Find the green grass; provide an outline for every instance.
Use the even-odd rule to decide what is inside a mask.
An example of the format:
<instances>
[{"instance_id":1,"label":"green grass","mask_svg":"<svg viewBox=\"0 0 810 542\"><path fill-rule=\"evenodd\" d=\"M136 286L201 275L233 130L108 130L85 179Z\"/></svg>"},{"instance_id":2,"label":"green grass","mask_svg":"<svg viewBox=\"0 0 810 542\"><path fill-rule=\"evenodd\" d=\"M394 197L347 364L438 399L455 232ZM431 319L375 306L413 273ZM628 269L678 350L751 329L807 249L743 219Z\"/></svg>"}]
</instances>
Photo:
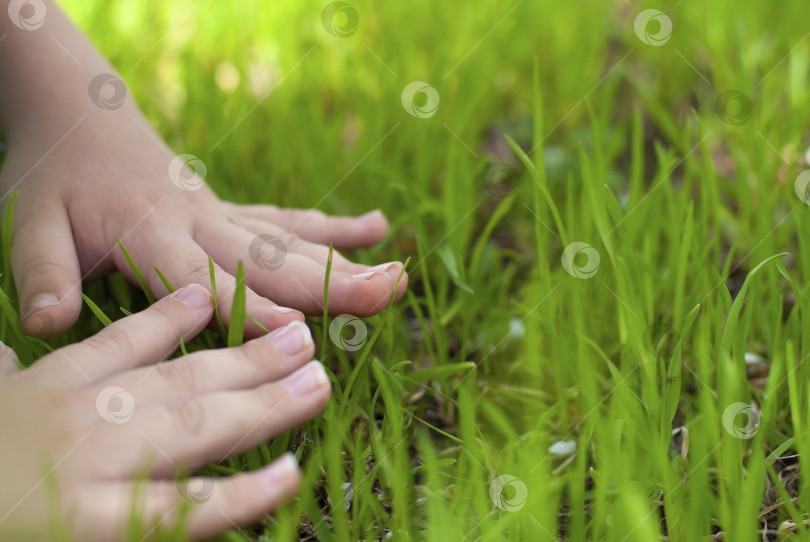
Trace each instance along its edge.
<instances>
[{"instance_id":1,"label":"green grass","mask_svg":"<svg viewBox=\"0 0 810 542\"><path fill-rule=\"evenodd\" d=\"M302 459L306 478L299 498L254 528L231 533L225 540L375 540L393 532L392 540L555 540L562 531L568 540L707 540L720 531L726 541L776 539L777 528L789 539L809 540L810 486L804 472L810 472L810 315L806 314L810 273L810 212L793 190L808 144L810 51L804 3L700 2L626 4L622 2L377 2L350 0L360 17L353 36L339 39L324 31L320 15L327 2L71 2L62 2L121 73L145 112L175 151L197 155L207 164L208 181L223 198L358 214L380 206L392 220L392 233L381 246L352 255L367 263L409 258L410 291L400 303L367 321L368 340L352 353L327 340L329 319L310 318L320 357L334 375L334 397L322 416L259 450L208 470L223 474L265 463L290 448ZM109 318L144 308L148 299L117 275L88 285L85 292ZM19 336L8 257L4 257L0 334L28 362L47 352L48 344ZM634 18L645 8L659 8L673 20L672 38L661 46L646 45L634 34ZM400 93L412 80L430 82L442 99L434 116L416 119L404 110ZM578 279L563 268L563 249L574 241L592 246L600 257L592 277ZM85 338L102 326L88 307L74 330L51 346ZM718 102L732 88L752 100L751 116ZM746 427L746 415L733 413L752 403L761 414L758 424ZM193 348L226 343L221 334L206 332ZM516 478L491 499L492 481ZM586 269L587 254L579 254L568 267ZM571 444L575 453L550 453Z\"/></svg>"}]
</instances>

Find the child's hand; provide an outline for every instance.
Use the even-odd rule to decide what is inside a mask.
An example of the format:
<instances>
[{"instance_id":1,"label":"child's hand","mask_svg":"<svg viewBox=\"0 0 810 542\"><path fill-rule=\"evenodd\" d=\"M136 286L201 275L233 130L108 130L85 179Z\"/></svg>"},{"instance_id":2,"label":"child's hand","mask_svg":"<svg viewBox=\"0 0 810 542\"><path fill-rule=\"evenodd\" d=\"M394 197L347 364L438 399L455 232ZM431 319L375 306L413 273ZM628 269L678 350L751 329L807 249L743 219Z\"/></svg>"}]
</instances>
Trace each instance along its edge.
<instances>
[{"instance_id":1,"label":"child's hand","mask_svg":"<svg viewBox=\"0 0 810 542\"><path fill-rule=\"evenodd\" d=\"M19 294L23 328L32 335L49 336L62 333L74 323L81 309L81 280L119 269L134 283L135 278L114 238L120 238L158 298L169 293L154 268L159 268L176 288L193 282L210 286L208 256L215 262L215 278L223 321L229 320L238 261L243 261L247 288L247 312L270 330L304 317L285 305L313 315L322 312L323 292L329 241L339 248L366 246L381 240L387 229L387 220L378 212L359 218L328 217L317 211L284 210L268 206L240 206L221 202L206 185L192 191L181 189L170 180L169 167L174 157L134 109L129 112L86 109L87 116L62 143L47 153L53 142L44 134L22 141L18 147L11 147L0 177L0 186L7 190L16 185L19 195L15 204L11 263ZM367 316L384 309L403 265L394 262L378 270L353 263L334 253L329 291L329 312ZM248 321L248 336L258 335L259 328ZM404 277L399 292L400 296L408 282Z\"/></svg>"},{"instance_id":2,"label":"child's hand","mask_svg":"<svg viewBox=\"0 0 810 542\"><path fill-rule=\"evenodd\" d=\"M237 348L201 352L153 365L176 348L179 336L192 337L205 326L212 316L212 297L200 285L189 285L140 313L118 321L88 340L56 351L26 370L16 371L13 353L6 346L0 349L0 438L4 444L0 450L0 535L2 539L26 540L53 537L47 519L61 516L76 540L123 539L137 490L136 510L145 534L156 523L170 526L187 499L192 507L185 527L192 538L211 536L237 525L256 521L296 493L301 477L291 458L283 458L263 470L222 479L206 478L176 481L175 474L240 453L317 415L329 399L330 385L321 365L310 361L314 346L305 325L297 322Z\"/></svg>"},{"instance_id":3,"label":"child's hand","mask_svg":"<svg viewBox=\"0 0 810 542\"><path fill-rule=\"evenodd\" d=\"M270 329L304 318L299 312L281 306L315 314L322 312L327 243L345 249L372 245L383 239L389 224L379 211L357 218L328 217L317 211L283 210L268 206L238 206L221 202L199 177L192 177L148 124L123 86L94 84L96 76L114 71L49 0L43 26L35 31L22 30L0 16L0 33L7 36L0 48L0 71L8 75L0 86L0 118L8 139L8 153L0 177L1 197L19 191L14 210L11 264L19 295L23 330L41 337L61 334L75 322L81 309L81 280L119 269L133 282L135 278L114 238L120 238L159 298L169 293L154 269L159 268L176 288L192 283L210 286L208 257L216 263L215 277L223 321L228 322L238 260L244 262L247 287L247 313ZM383 310L389 300L403 265L397 262L375 267L354 264L335 253L331 271L328 306L331 313L367 316ZM247 335L256 336L261 328L247 321ZM396 295L401 297L408 284L404 275ZM207 178L217 177L217 171L208 169Z\"/></svg>"}]
</instances>

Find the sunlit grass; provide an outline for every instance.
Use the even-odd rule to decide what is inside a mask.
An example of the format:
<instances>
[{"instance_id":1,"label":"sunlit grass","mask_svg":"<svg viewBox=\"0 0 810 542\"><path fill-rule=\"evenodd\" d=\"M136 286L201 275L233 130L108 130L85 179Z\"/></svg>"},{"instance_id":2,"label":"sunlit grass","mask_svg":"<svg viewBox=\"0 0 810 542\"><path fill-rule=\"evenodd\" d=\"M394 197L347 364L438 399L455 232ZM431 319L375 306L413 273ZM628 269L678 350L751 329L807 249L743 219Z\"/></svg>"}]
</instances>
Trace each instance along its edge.
<instances>
[{"instance_id":1,"label":"sunlit grass","mask_svg":"<svg viewBox=\"0 0 810 542\"><path fill-rule=\"evenodd\" d=\"M351 353L328 339L329 319L309 319L322 358L334 377L334 398L322 416L257 451L205 471L219 475L257 467L291 448L303 462L306 480L299 498L260 524L225 539L376 540L392 533L391 540L553 540L562 532L569 540L706 540L722 530L724 540L762 540L761 528L810 541L806 520L810 502L806 477L789 478L810 469L809 321L804 314L810 265L808 209L793 190L796 177L806 167L810 42L806 42L806 6L797 0L770 5L726 1L630 6L622 2L357 2L360 26L352 37L336 38L323 29L321 2L62 2L117 68L140 105L175 151L192 153L206 162L209 183L224 198L355 214L382 207L394 225L386 243L353 256L367 263L409 258L410 291L400 303L367 321L369 344ZM87 286L87 296L111 319L144 307L148 300L117 275ZM4 256L0 332L27 364L48 350L45 343L20 336L8 259ZM659 8L673 21L672 37L662 46L645 45L634 32L634 18L644 8ZM401 91L412 81L428 82L442 99L430 118L412 117L401 105ZM592 246L600 265L589 278L577 278L563 267L563 250L574 241ZM76 328L56 345L86 337L103 325L88 307ZM730 88L752 100L751 113L727 110L718 98ZM208 330L190 349L238 342L236 338ZM758 423L746 427L745 414L723 418L738 402L761 414ZM587 254L568 261L569 269L587 266ZM507 486L491 495L496 479Z\"/></svg>"}]
</instances>

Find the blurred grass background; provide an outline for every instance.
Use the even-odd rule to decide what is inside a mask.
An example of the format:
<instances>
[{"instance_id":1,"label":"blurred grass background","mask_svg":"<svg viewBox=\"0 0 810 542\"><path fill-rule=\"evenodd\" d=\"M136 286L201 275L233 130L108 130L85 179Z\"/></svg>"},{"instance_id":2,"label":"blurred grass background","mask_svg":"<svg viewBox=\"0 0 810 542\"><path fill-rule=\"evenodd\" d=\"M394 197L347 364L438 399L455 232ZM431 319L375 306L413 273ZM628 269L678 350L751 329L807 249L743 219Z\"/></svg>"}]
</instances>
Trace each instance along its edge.
<instances>
[{"instance_id":1,"label":"blurred grass background","mask_svg":"<svg viewBox=\"0 0 810 542\"><path fill-rule=\"evenodd\" d=\"M604 1L347 2L358 17L357 29L344 39L330 34L321 20L326 1L259 2L62 0L61 4L113 63L145 113L176 152L200 156L208 168L207 182L225 199L354 214L381 207L394 225L385 244L353 255L363 263L410 257L411 293L391 311L367 320L370 334L382 330L370 347L351 354L327 342L319 353L335 376L335 398L322 417L271 443L273 456L292 448L302 460L307 477L300 498L257 526L227 534L226 540L577 540L809 540L808 441L810 325L804 312L810 268L808 208L793 181L807 167L809 42L804 3ZM441 97L437 112L429 118L414 118L401 105L401 92L412 80L430 83ZM597 272L589 279L575 278L560 264L564 247L576 241L593 246L601 257ZM637 15L653 7L672 21L672 34L660 47L645 43L633 29ZM90 284L89 295L101 304L111 289L120 292L103 310L143 306L138 293L121 294L120 278ZM78 340L100 326L88 312L66 340ZM46 346L20 338L20 358L41 356ZM7 311L0 322L4 332L14 327ZM323 321L309 321L318 338ZM227 475L231 466L210 467Z\"/></svg>"}]
</instances>

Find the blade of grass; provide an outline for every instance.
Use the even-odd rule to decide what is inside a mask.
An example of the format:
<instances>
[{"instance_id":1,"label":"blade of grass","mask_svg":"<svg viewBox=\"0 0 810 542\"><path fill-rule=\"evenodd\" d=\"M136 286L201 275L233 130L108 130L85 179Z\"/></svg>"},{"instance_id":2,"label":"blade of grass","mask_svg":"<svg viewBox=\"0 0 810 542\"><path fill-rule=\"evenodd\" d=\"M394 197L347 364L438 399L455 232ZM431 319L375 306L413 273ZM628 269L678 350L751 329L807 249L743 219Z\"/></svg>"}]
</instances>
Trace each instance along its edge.
<instances>
[{"instance_id":1,"label":"blade of grass","mask_svg":"<svg viewBox=\"0 0 810 542\"><path fill-rule=\"evenodd\" d=\"M545 182L545 176L540 174L532 161L522 149L509 135L505 135L508 142L511 147L526 167L530 174L535 184L544 196L551 211L561 239L564 245L568 245L568 237L555 202L549 192Z\"/></svg>"},{"instance_id":2,"label":"blade of grass","mask_svg":"<svg viewBox=\"0 0 810 542\"><path fill-rule=\"evenodd\" d=\"M240 260L237 265L236 282L231 311L228 329L227 342L228 347L233 347L241 345L243 341L245 320L246 288L244 280L243 264Z\"/></svg>"},{"instance_id":3,"label":"blade of grass","mask_svg":"<svg viewBox=\"0 0 810 542\"><path fill-rule=\"evenodd\" d=\"M86 295L82 292L82 296L85 302L92 312L105 327L111 324L112 322L110 318Z\"/></svg>"},{"instance_id":4,"label":"blade of grass","mask_svg":"<svg viewBox=\"0 0 810 542\"><path fill-rule=\"evenodd\" d=\"M333 256L333 244L330 242L324 281L324 299L322 332L321 349L322 347L321 358L321 362L324 362L327 356L328 350L327 346L328 322L328 303L329 281Z\"/></svg>"},{"instance_id":5,"label":"blade of grass","mask_svg":"<svg viewBox=\"0 0 810 542\"><path fill-rule=\"evenodd\" d=\"M228 335L226 331L220 315L216 282L215 277L215 270L213 260L209 257L208 261L209 269L209 275L214 301L214 309L216 323L221 336L227 339Z\"/></svg>"},{"instance_id":6,"label":"blade of grass","mask_svg":"<svg viewBox=\"0 0 810 542\"><path fill-rule=\"evenodd\" d=\"M245 314L245 318L253 323L258 327L265 333L269 333L269 330L255 318L247 314Z\"/></svg>"},{"instance_id":7,"label":"blade of grass","mask_svg":"<svg viewBox=\"0 0 810 542\"><path fill-rule=\"evenodd\" d=\"M134 260L128 252L119 238L115 236L115 239L125 258L137 281L147 298L150 304L154 303L156 299L143 275Z\"/></svg>"},{"instance_id":8,"label":"blade of grass","mask_svg":"<svg viewBox=\"0 0 810 542\"><path fill-rule=\"evenodd\" d=\"M175 289L170 281L160 270L157 266L154 266L154 270L164 285L170 293L174 293Z\"/></svg>"}]
</instances>

